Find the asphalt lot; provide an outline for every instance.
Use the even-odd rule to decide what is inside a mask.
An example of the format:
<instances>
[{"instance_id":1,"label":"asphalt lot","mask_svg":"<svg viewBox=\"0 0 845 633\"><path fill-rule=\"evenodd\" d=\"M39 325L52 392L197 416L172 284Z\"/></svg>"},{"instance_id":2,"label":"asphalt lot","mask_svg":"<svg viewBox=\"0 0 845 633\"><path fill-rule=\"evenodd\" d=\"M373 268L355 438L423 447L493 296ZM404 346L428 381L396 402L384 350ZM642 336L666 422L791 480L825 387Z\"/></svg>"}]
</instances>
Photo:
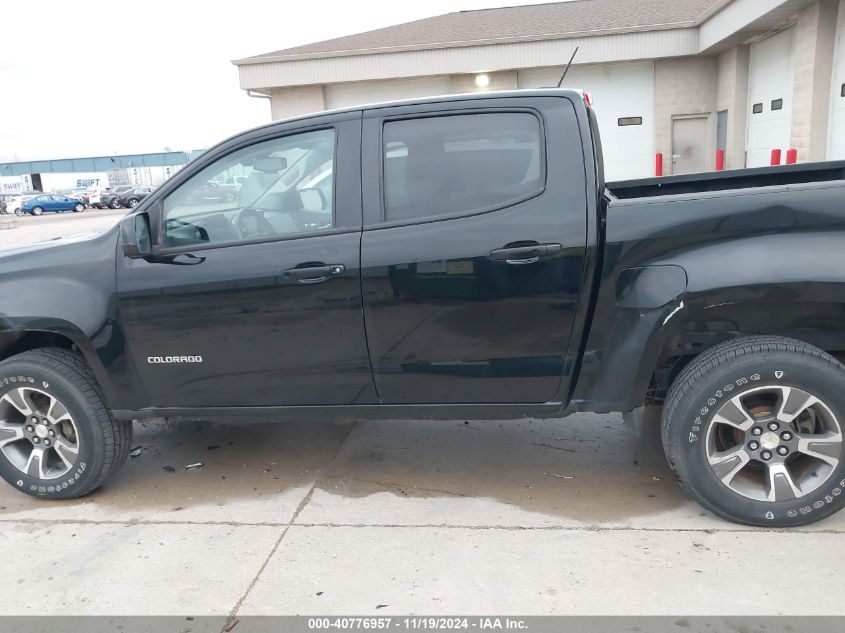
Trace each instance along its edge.
<instances>
[{"instance_id":1,"label":"asphalt lot","mask_svg":"<svg viewBox=\"0 0 845 633\"><path fill-rule=\"evenodd\" d=\"M5 587L0 614L151 614L239 616L254 614L611 614L688 615L845 614L839 575L845 555L845 513L798 531L760 530L725 523L702 510L681 492L668 469L653 426L638 438L626 430L619 415L578 414L565 420L498 422L430 421L238 422L137 423L134 445L141 450L105 488L82 500L48 503L0 485L0 581ZM84 214L20 219L19 228L0 232L0 246L115 223L121 214L91 210Z\"/></svg>"}]
</instances>

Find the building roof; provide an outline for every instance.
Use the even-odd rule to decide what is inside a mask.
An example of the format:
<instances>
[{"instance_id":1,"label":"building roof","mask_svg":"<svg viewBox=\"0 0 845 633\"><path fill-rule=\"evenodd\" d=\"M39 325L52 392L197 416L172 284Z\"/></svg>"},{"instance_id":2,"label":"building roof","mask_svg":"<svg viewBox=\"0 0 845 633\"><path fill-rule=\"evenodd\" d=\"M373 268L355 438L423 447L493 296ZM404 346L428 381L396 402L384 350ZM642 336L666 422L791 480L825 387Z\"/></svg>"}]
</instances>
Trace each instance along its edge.
<instances>
[{"instance_id":1,"label":"building roof","mask_svg":"<svg viewBox=\"0 0 845 633\"><path fill-rule=\"evenodd\" d=\"M694 27L731 0L581 0L573 1L455 12L352 35L285 49L236 61L237 64L351 55L374 54L399 50L471 46L487 44L595 35L611 33Z\"/></svg>"}]
</instances>

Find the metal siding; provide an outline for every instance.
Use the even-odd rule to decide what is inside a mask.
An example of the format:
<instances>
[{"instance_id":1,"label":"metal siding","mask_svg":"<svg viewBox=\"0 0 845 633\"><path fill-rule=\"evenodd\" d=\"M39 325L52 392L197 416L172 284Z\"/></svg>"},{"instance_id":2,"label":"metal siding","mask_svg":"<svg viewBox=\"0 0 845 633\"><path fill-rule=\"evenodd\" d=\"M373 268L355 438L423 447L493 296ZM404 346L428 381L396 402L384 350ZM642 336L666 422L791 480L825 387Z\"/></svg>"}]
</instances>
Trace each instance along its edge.
<instances>
[{"instance_id":1,"label":"metal siding","mask_svg":"<svg viewBox=\"0 0 845 633\"><path fill-rule=\"evenodd\" d=\"M138 168L158 166L174 166L183 165L188 162L188 156L183 152L160 153L64 159L0 163L0 176L16 176L35 173L76 173L99 172L119 168Z\"/></svg>"},{"instance_id":2,"label":"metal siding","mask_svg":"<svg viewBox=\"0 0 845 633\"><path fill-rule=\"evenodd\" d=\"M792 120L793 84L792 61L792 52L794 45L794 27L751 46L749 70L749 92L746 167L766 166L770 164L771 150L780 148L784 156L790 144ZM783 99L782 110L771 110L772 100ZM762 103L763 109L762 113L754 114L752 108L757 103Z\"/></svg>"},{"instance_id":3,"label":"metal siding","mask_svg":"<svg viewBox=\"0 0 845 633\"><path fill-rule=\"evenodd\" d=\"M564 86L585 89L592 96L602 142L605 170L608 180L622 180L653 176L654 154L654 105L655 83L653 61L620 64L573 67L567 75ZM519 88L549 87L556 85L562 71L562 66L552 68L523 70L518 73ZM618 126L618 120L623 117L642 117L642 126Z\"/></svg>"},{"instance_id":4,"label":"metal siding","mask_svg":"<svg viewBox=\"0 0 845 633\"><path fill-rule=\"evenodd\" d=\"M281 62L247 64L239 66L240 86L244 89L263 89L298 85L339 83L344 82L530 68L559 65L566 62L576 46L580 47L577 59L578 64L636 60L676 56L695 55L698 51L698 33L696 29L687 28L646 32L480 46L446 48L365 55L331 57Z\"/></svg>"}]
</instances>

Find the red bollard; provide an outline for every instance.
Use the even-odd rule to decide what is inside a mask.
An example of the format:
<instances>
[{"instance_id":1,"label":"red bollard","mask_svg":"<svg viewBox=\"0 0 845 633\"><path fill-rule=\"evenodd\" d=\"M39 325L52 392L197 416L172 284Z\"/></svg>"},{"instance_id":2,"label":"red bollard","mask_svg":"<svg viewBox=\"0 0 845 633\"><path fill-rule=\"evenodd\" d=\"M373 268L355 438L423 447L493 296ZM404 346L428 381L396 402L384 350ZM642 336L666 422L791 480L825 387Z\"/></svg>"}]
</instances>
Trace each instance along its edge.
<instances>
[{"instance_id":1,"label":"red bollard","mask_svg":"<svg viewBox=\"0 0 845 633\"><path fill-rule=\"evenodd\" d=\"M658 177L663 176L663 154L659 152L656 154L655 169L655 175Z\"/></svg>"},{"instance_id":2,"label":"red bollard","mask_svg":"<svg viewBox=\"0 0 845 633\"><path fill-rule=\"evenodd\" d=\"M781 163L781 149L773 149L771 155L771 166L779 166Z\"/></svg>"},{"instance_id":3,"label":"red bollard","mask_svg":"<svg viewBox=\"0 0 845 633\"><path fill-rule=\"evenodd\" d=\"M798 150L795 148L789 148L786 154L786 164L789 165L797 163L798 154Z\"/></svg>"},{"instance_id":4,"label":"red bollard","mask_svg":"<svg viewBox=\"0 0 845 633\"><path fill-rule=\"evenodd\" d=\"M716 168L715 166L716 171L723 171L725 168L725 149L718 149L716 153Z\"/></svg>"}]
</instances>

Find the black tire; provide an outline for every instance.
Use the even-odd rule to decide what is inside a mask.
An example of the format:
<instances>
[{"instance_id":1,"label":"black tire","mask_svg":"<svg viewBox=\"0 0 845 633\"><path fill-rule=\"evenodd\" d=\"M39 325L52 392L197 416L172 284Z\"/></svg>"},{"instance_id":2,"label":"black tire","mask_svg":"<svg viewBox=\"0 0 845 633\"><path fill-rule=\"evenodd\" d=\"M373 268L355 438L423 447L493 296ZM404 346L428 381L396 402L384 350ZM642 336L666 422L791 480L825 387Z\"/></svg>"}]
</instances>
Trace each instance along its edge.
<instances>
[{"instance_id":1,"label":"black tire","mask_svg":"<svg viewBox=\"0 0 845 633\"><path fill-rule=\"evenodd\" d=\"M57 399L67 411L74 425L78 452L68 467L54 457L53 462L59 465L51 478L40 477L37 472L27 474L14 464L5 450L0 450L0 476L15 488L29 495L51 499L65 499L81 497L95 490L117 471L127 458L130 448L132 432L131 422L114 420L106 406L104 396L90 369L81 355L68 350L56 348L41 348L16 355L0 363L0 399L9 393L20 388L35 389L47 397ZM0 404L5 405L4 415L15 415L15 408L1 400ZM30 440L25 439L18 441L18 446L29 447ZM63 468L69 468L66 474L56 475Z\"/></svg>"},{"instance_id":2,"label":"black tire","mask_svg":"<svg viewBox=\"0 0 845 633\"><path fill-rule=\"evenodd\" d=\"M113 199L110 204L109 206L113 209L117 209L121 208L121 204L120 203L117 199Z\"/></svg>"},{"instance_id":3,"label":"black tire","mask_svg":"<svg viewBox=\"0 0 845 633\"><path fill-rule=\"evenodd\" d=\"M128 208L134 209L139 204L139 200L135 198L132 198L128 200L127 204Z\"/></svg>"},{"instance_id":4,"label":"black tire","mask_svg":"<svg viewBox=\"0 0 845 633\"><path fill-rule=\"evenodd\" d=\"M845 506L845 445L841 441L845 407L845 366L820 349L796 340L769 336L756 336L737 339L715 346L694 359L674 381L667 397L661 423L661 435L667 458L682 487L704 507L720 517L742 524L766 527L791 527L809 524L834 514ZM776 414L782 402L783 409L796 388L818 398L831 418L840 435L839 447L831 442L832 460L839 459L836 465L821 463L809 472L822 471L824 476L808 482L806 494L798 485L800 496L793 490L780 495L788 480L768 469L778 459L759 442L755 452L750 451L754 442L745 443L753 431L778 442L791 427L784 423L780 430L770 434L765 424L778 421ZM740 467L740 486L749 486L741 492L721 481L707 455L713 450L717 429L724 429L724 415L714 422L717 413L729 411L734 398L765 398L769 392L783 394L768 414L764 411L745 418L754 421L748 432L728 428L729 434L741 437L722 454L738 449L753 457L746 467L738 459L727 466L731 469ZM753 481L757 476L768 489L763 495L775 494L767 499L748 497L753 488L744 481ZM798 450L783 459L809 459ZM746 416L749 407L743 407L739 415ZM763 461L765 451L769 453L769 461Z\"/></svg>"},{"instance_id":5,"label":"black tire","mask_svg":"<svg viewBox=\"0 0 845 633\"><path fill-rule=\"evenodd\" d=\"M78 212L76 213L83 212L85 209L85 205L84 205L80 203L74 206L74 212Z\"/></svg>"},{"instance_id":6,"label":"black tire","mask_svg":"<svg viewBox=\"0 0 845 633\"><path fill-rule=\"evenodd\" d=\"M33 215L38 216L42 215L44 211L42 207L38 206L34 207L33 206L32 213Z\"/></svg>"},{"instance_id":7,"label":"black tire","mask_svg":"<svg viewBox=\"0 0 845 633\"><path fill-rule=\"evenodd\" d=\"M21 217L25 215L24 211L23 211L19 208L15 210L15 215L19 217Z\"/></svg>"}]
</instances>

